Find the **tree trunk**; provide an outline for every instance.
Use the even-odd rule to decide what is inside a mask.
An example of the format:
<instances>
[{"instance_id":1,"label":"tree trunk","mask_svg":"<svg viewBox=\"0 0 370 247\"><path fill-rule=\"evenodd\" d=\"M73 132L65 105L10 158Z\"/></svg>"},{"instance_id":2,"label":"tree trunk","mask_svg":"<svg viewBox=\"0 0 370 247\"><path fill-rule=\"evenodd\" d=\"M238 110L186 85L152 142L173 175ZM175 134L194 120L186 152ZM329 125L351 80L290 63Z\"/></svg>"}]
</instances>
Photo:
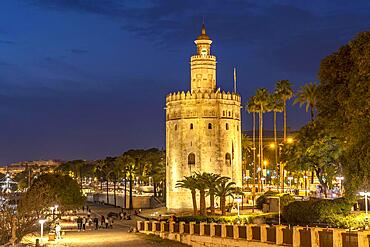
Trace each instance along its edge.
<instances>
[{"instance_id":1,"label":"tree trunk","mask_svg":"<svg viewBox=\"0 0 370 247\"><path fill-rule=\"evenodd\" d=\"M256 187L255 189L256 181L256 147L255 142L256 120L255 112L253 112L253 186L252 191L253 201L255 197L255 193ZM252 212L254 212L254 204L253 202Z\"/></svg>"},{"instance_id":2,"label":"tree trunk","mask_svg":"<svg viewBox=\"0 0 370 247\"><path fill-rule=\"evenodd\" d=\"M261 138L261 110L259 113L259 130L258 128L259 134L259 149L258 166L259 170L258 175L258 192L262 191L261 190L261 143L262 139Z\"/></svg>"},{"instance_id":3,"label":"tree trunk","mask_svg":"<svg viewBox=\"0 0 370 247\"><path fill-rule=\"evenodd\" d=\"M200 214L204 216L205 214L206 216L206 206L205 195L205 191L206 190L202 189L200 191Z\"/></svg>"},{"instance_id":4,"label":"tree trunk","mask_svg":"<svg viewBox=\"0 0 370 247\"><path fill-rule=\"evenodd\" d=\"M210 200L210 204L211 214L214 214L215 212L215 204L214 206L215 202L214 203L215 199L215 193L213 188L210 188L209 190Z\"/></svg>"},{"instance_id":5,"label":"tree trunk","mask_svg":"<svg viewBox=\"0 0 370 247\"><path fill-rule=\"evenodd\" d=\"M193 207L193 214L196 215L197 215L197 210L196 195L196 190L194 189L195 190L191 190L192 199Z\"/></svg>"},{"instance_id":6,"label":"tree trunk","mask_svg":"<svg viewBox=\"0 0 370 247\"><path fill-rule=\"evenodd\" d=\"M310 109L311 121L313 121L314 117L314 109L312 106Z\"/></svg>"},{"instance_id":7,"label":"tree trunk","mask_svg":"<svg viewBox=\"0 0 370 247\"><path fill-rule=\"evenodd\" d=\"M276 117L277 113L275 109L273 113L274 115L274 137L275 153L275 157L276 173L276 174L278 178L279 170L277 169L278 167L278 150L279 146L278 148L277 137L277 115ZM279 191L279 182L277 182L277 191Z\"/></svg>"},{"instance_id":8,"label":"tree trunk","mask_svg":"<svg viewBox=\"0 0 370 247\"><path fill-rule=\"evenodd\" d=\"M284 122L284 132L283 139L285 143L287 136L287 118L286 105L286 101L284 98L283 102L283 106Z\"/></svg>"},{"instance_id":9,"label":"tree trunk","mask_svg":"<svg viewBox=\"0 0 370 247\"><path fill-rule=\"evenodd\" d=\"M106 194L107 204L109 204L109 188L108 179L106 182Z\"/></svg>"},{"instance_id":10,"label":"tree trunk","mask_svg":"<svg viewBox=\"0 0 370 247\"><path fill-rule=\"evenodd\" d=\"M130 172L129 178L130 182L129 193L129 209L132 210L133 208L133 191L132 184L133 183L132 179L133 181L132 176L132 172Z\"/></svg>"},{"instance_id":11,"label":"tree trunk","mask_svg":"<svg viewBox=\"0 0 370 247\"><path fill-rule=\"evenodd\" d=\"M116 203L116 182L115 180L113 184L114 186L114 205L117 206Z\"/></svg>"},{"instance_id":12,"label":"tree trunk","mask_svg":"<svg viewBox=\"0 0 370 247\"><path fill-rule=\"evenodd\" d=\"M155 181L154 180L153 178L153 187L154 197L157 197L157 190L156 192L157 188L157 185Z\"/></svg>"},{"instance_id":13,"label":"tree trunk","mask_svg":"<svg viewBox=\"0 0 370 247\"><path fill-rule=\"evenodd\" d=\"M225 196L221 196L220 199L220 205L222 214L224 217L226 210L226 200Z\"/></svg>"},{"instance_id":14,"label":"tree trunk","mask_svg":"<svg viewBox=\"0 0 370 247\"><path fill-rule=\"evenodd\" d=\"M125 172L124 181L124 199L123 197L124 201L123 199L124 203L123 203L124 205L124 209L128 208L126 207L127 203L127 198L126 200L127 192L127 179L126 174Z\"/></svg>"}]
</instances>

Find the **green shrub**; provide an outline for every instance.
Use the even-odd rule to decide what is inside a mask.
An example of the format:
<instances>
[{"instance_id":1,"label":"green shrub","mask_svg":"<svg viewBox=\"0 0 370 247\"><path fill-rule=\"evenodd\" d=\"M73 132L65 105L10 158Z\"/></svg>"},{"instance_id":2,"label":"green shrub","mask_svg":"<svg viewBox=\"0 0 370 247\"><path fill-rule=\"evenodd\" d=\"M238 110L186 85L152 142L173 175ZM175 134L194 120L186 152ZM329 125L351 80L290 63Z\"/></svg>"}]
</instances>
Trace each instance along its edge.
<instances>
[{"instance_id":1,"label":"green shrub","mask_svg":"<svg viewBox=\"0 0 370 247\"><path fill-rule=\"evenodd\" d=\"M235 223L248 224L253 223L256 221L264 222L266 218L270 218L274 217L276 213L275 214L271 213L266 214L260 213L254 213L256 214L243 215L238 218L238 216L189 216L177 217L178 222L185 222L187 223L192 222L201 223L199 222L216 223L231 223L229 224Z\"/></svg>"},{"instance_id":2,"label":"green shrub","mask_svg":"<svg viewBox=\"0 0 370 247\"><path fill-rule=\"evenodd\" d=\"M264 202L265 204L267 200L267 197L271 196L275 196L279 194L277 192L269 191L268 191L266 192L257 198L256 203L256 208L262 210Z\"/></svg>"},{"instance_id":3,"label":"green shrub","mask_svg":"<svg viewBox=\"0 0 370 247\"><path fill-rule=\"evenodd\" d=\"M312 199L308 201L296 201L289 204L283 209L283 219L288 223L295 224L308 225L318 223L324 223L330 226L345 225L340 219L346 217L350 212L352 206L347 200L343 198L333 200L321 199ZM350 218L347 219L350 220Z\"/></svg>"}]
</instances>

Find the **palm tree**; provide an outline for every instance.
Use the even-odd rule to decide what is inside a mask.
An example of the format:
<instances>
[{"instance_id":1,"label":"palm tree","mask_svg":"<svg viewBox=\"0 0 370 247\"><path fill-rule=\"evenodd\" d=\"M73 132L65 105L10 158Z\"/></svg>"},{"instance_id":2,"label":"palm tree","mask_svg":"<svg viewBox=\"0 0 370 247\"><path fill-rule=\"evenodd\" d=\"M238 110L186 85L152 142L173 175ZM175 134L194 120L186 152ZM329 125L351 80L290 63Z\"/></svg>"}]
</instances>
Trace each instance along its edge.
<instances>
[{"instance_id":1,"label":"palm tree","mask_svg":"<svg viewBox=\"0 0 370 247\"><path fill-rule=\"evenodd\" d=\"M222 179L221 179L219 184L215 187L215 195L220 198L220 208L223 216L224 214L225 216L226 208L226 198L229 196L233 196L233 193L235 189L235 183L233 182L227 182L231 179L226 177Z\"/></svg>"},{"instance_id":2,"label":"palm tree","mask_svg":"<svg viewBox=\"0 0 370 247\"><path fill-rule=\"evenodd\" d=\"M277 142L277 112L282 112L283 110L283 104L279 96L275 93L274 93L270 95L269 100L269 108L273 111L274 133L274 142L275 160L275 164L277 168L278 166L278 152L279 146Z\"/></svg>"},{"instance_id":3,"label":"palm tree","mask_svg":"<svg viewBox=\"0 0 370 247\"><path fill-rule=\"evenodd\" d=\"M314 83L310 83L304 84L300 89L297 94L297 98L294 100L293 105L297 104L298 102L300 107L305 104L306 104L306 111L307 113L309 109L310 110L311 122L314 118L314 113L316 106L318 90L317 91L318 85L319 84Z\"/></svg>"},{"instance_id":4,"label":"palm tree","mask_svg":"<svg viewBox=\"0 0 370 247\"><path fill-rule=\"evenodd\" d=\"M269 94L266 88L261 88L256 91L255 99L255 103L258 107L259 113L259 168L261 168L261 173L263 170L263 120L263 113L268 111L268 102ZM262 188L262 184L260 181L259 186L259 190L260 192ZM259 177L261 176L259 172ZM261 181L261 179L258 180Z\"/></svg>"},{"instance_id":5,"label":"palm tree","mask_svg":"<svg viewBox=\"0 0 370 247\"><path fill-rule=\"evenodd\" d=\"M126 208L127 202L126 197L127 199L127 177L129 177L130 176L129 171L133 164L135 164L135 160L129 155L125 153L124 154L118 157L117 157L115 161L117 165L122 173L124 181L124 188L123 203L125 210Z\"/></svg>"},{"instance_id":6,"label":"palm tree","mask_svg":"<svg viewBox=\"0 0 370 247\"><path fill-rule=\"evenodd\" d=\"M214 207L215 201L215 187L221 182L219 181L225 178L220 176L222 175L210 173L203 173L201 177L201 178L207 186L209 190L210 200L210 204L211 214L214 214L215 212L215 205Z\"/></svg>"},{"instance_id":7,"label":"palm tree","mask_svg":"<svg viewBox=\"0 0 370 247\"><path fill-rule=\"evenodd\" d=\"M206 181L206 177L205 173L203 173L195 172L195 179L196 177L195 185L198 190L199 190L200 200L200 215L206 215L206 199L205 201L206 194L206 190L209 189L207 183L204 181Z\"/></svg>"},{"instance_id":8,"label":"palm tree","mask_svg":"<svg viewBox=\"0 0 370 247\"><path fill-rule=\"evenodd\" d=\"M293 97L293 91L291 87L291 82L290 84L289 80L281 80L277 82L275 92L280 98L283 102L284 121L284 141L286 141L287 135L287 123L286 125L287 119L286 106L286 102Z\"/></svg>"},{"instance_id":9,"label":"palm tree","mask_svg":"<svg viewBox=\"0 0 370 247\"><path fill-rule=\"evenodd\" d=\"M254 206L256 187L255 189L256 179L256 140L255 142L256 136L256 112L259 112L258 107L255 100L255 96L251 96L253 97L250 97L246 108L249 113L253 113L253 138L252 136L253 146L252 148L253 152L253 184L252 191L253 203L252 212L254 212Z\"/></svg>"},{"instance_id":10,"label":"palm tree","mask_svg":"<svg viewBox=\"0 0 370 247\"><path fill-rule=\"evenodd\" d=\"M196 192L196 188L197 190L196 183L197 179L195 175L190 175L192 176L185 176L183 180L181 180L176 183L176 187L181 188L189 189L191 191L193 208L193 214L196 215L197 215L197 211Z\"/></svg>"}]
</instances>

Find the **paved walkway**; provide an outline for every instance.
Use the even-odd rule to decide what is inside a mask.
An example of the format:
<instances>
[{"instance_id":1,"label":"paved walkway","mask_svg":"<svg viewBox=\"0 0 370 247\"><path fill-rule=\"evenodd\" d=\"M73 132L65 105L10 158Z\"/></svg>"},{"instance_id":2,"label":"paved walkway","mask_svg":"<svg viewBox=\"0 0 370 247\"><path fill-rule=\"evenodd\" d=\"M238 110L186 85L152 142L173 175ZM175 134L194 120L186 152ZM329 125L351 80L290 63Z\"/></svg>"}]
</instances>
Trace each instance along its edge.
<instances>
[{"instance_id":1,"label":"paved walkway","mask_svg":"<svg viewBox=\"0 0 370 247\"><path fill-rule=\"evenodd\" d=\"M53 241L47 241L47 232L44 233L43 243L47 246L86 246L117 247L123 246L132 247L144 247L155 246L182 247L187 246L177 242L167 240L163 240L156 236L150 236L140 233L129 232L130 228L137 226L135 215L132 220L115 220L113 224L113 229L105 229L93 230L88 228L84 231L78 232L76 223L61 222L62 229L65 233L61 239ZM87 204L91 210L91 218L98 217L100 222L100 216L104 214L105 218L111 211L116 213L121 212L121 209L116 207L103 205L99 205ZM40 237L39 232L35 235L31 236L30 235L23 238L22 243L27 244L30 246L34 246L36 239Z\"/></svg>"}]
</instances>

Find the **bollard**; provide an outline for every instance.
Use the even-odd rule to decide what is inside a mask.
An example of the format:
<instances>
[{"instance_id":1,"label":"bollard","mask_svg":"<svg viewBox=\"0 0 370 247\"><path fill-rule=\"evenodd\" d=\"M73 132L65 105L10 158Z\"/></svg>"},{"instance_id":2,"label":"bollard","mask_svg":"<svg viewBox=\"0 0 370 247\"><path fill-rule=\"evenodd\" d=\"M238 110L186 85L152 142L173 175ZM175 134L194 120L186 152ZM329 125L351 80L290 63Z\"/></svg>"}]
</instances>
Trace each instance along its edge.
<instances>
[{"instance_id":1,"label":"bollard","mask_svg":"<svg viewBox=\"0 0 370 247\"><path fill-rule=\"evenodd\" d=\"M200 222L200 234L198 235L203 236L204 235L204 231L205 225L207 223L203 222Z\"/></svg>"},{"instance_id":2,"label":"bollard","mask_svg":"<svg viewBox=\"0 0 370 247\"><path fill-rule=\"evenodd\" d=\"M265 243L266 241L267 243L267 226L266 224L262 224L260 227L260 231L261 237L260 235L261 242Z\"/></svg>"},{"instance_id":3,"label":"bollard","mask_svg":"<svg viewBox=\"0 0 370 247\"><path fill-rule=\"evenodd\" d=\"M161 221L160 224L160 232L164 232L165 230L165 223L167 222Z\"/></svg>"},{"instance_id":4,"label":"bollard","mask_svg":"<svg viewBox=\"0 0 370 247\"><path fill-rule=\"evenodd\" d=\"M250 241L253 239L252 224L248 224L247 226L246 224L247 232L247 240Z\"/></svg>"},{"instance_id":5,"label":"bollard","mask_svg":"<svg viewBox=\"0 0 370 247\"><path fill-rule=\"evenodd\" d=\"M175 222L169 222L169 233L173 233L174 231Z\"/></svg>"},{"instance_id":6,"label":"bollard","mask_svg":"<svg viewBox=\"0 0 370 247\"><path fill-rule=\"evenodd\" d=\"M148 231L148 226L150 223L150 221L145 221L144 224L144 231Z\"/></svg>"},{"instance_id":7,"label":"bollard","mask_svg":"<svg viewBox=\"0 0 370 247\"><path fill-rule=\"evenodd\" d=\"M222 238L226 238L227 237L227 233L226 224L222 223L224 224L221 224L221 236Z\"/></svg>"},{"instance_id":8,"label":"bollard","mask_svg":"<svg viewBox=\"0 0 370 247\"><path fill-rule=\"evenodd\" d=\"M283 230L285 227L281 225L278 225L275 227L276 231L276 244L279 245L283 245Z\"/></svg>"},{"instance_id":9,"label":"bollard","mask_svg":"<svg viewBox=\"0 0 370 247\"><path fill-rule=\"evenodd\" d=\"M36 242L35 247L40 247L40 244L39 239L36 239Z\"/></svg>"},{"instance_id":10,"label":"bollard","mask_svg":"<svg viewBox=\"0 0 370 247\"><path fill-rule=\"evenodd\" d=\"M314 227L310 229L311 231L311 247L320 247L319 236L319 231L320 229Z\"/></svg>"},{"instance_id":11,"label":"bollard","mask_svg":"<svg viewBox=\"0 0 370 247\"><path fill-rule=\"evenodd\" d=\"M359 231L358 234L358 247L366 247L370 246L368 235L370 234L370 231Z\"/></svg>"},{"instance_id":12,"label":"bollard","mask_svg":"<svg viewBox=\"0 0 370 247\"><path fill-rule=\"evenodd\" d=\"M184 232L184 228L185 222L180 222L179 225L179 234L183 234Z\"/></svg>"},{"instance_id":13,"label":"bollard","mask_svg":"<svg viewBox=\"0 0 370 247\"><path fill-rule=\"evenodd\" d=\"M234 224L233 227L233 237L234 239L238 239L239 237L239 228L237 224Z\"/></svg>"},{"instance_id":14,"label":"bollard","mask_svg":"<svg viewBox=\"0 0 370 247\"><path fill-rule=\"evenodd\" d=\"M342 229L333 229L333 247L342 247L342 233L346 232Z\"/></svg>"},{"instance_id":15,"label":"bollard","mask_svg":"<svg viewBox=\"0 0 370 247\"><path fill-rule=\"evenodd\" d=\"M137 227L138 231L139 231L143 230L141 228L141 222L143 221L137 221Z\"/></svg>"},{"instance_id":16,"label":"bollard","mask_svg":"<svg viewBox=\"0 0 370 247\"><path fill-rule=\"evenodd\" d=\"M215 225L217 224L213 223L210 223L210 236L213 237L215 236Z\"/></svg>"},{"instance_id":17,"label":"bollard","mask_svg":"<svg viewBox=\"0 0 370 247\"><path fill-rule=\"evenodd\" d=\"M302 229L302 227L294 226L293 229L293 247L299 247L300 245L300 229Z\"/></svg>"},{"instance_id":18,"label":"bollard","mask_svg":"<svg viewBox=\"0 0 370 247\"><path fill-rule=\"evenodd\" d=\"M195 226L196 222L190 222L189 225L189 229L190 235L194 235L194 224Z\"/></svg>"}]
</instances>

